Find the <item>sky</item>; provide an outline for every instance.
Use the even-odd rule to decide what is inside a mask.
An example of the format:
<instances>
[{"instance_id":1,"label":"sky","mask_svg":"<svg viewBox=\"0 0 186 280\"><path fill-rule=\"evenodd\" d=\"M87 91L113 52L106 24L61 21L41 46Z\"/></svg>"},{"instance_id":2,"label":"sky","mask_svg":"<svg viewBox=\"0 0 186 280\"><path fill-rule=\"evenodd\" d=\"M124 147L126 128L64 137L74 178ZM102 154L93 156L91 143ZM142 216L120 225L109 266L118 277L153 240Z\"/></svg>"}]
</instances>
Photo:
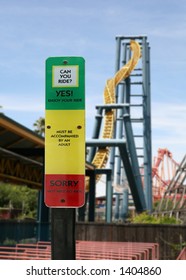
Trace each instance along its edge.
<instances>
[{"instance_id":1,"label":"sky","mask_svg":"<svg viewBox=\"0 0 186 280\"><path fill-rule=\"evenodd\" d=\"M152 136L152 157L156 156L159 148L166 148L171 151L175 160L179 163L185 154L186 134L186 53L185 49L186 41L186 0L158 0L154 1L144 0L106 0L93 1L81 0L39 0L0 0L0 100L1 110L4 114L30 129L34 129L33 124L40 117L44 117L45 111L45 62L48 57L69 56L79 56L84 57L86 64L86 138L91 139L93 130L93 125L96 113L95 106L103 103L103 92L106 80L114 75L115 67L116 43L116 35L130 36L135 35L146 35L150 45L151 84Z\"/></svg>"}]
</instances>

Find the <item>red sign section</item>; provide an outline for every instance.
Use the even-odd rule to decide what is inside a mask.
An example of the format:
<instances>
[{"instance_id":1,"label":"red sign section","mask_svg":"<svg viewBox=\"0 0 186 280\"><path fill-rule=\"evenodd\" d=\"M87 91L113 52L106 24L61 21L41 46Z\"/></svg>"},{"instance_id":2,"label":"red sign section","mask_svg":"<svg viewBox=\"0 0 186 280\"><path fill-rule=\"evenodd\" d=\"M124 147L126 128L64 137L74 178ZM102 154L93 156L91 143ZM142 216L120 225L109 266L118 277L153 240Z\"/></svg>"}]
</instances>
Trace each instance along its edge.
<instances>
[{"instance_id":1,"label":"red sign section","mask_svg":"<svg viewBox=\"0 0 186 280\"><path fill-rule=\"evenodd\" d=\"M79 207L83 206L85 193L84 189L85 181L84 183L85 177L86 176L80 175L67 175L55 174L49 175L51 174L46 174L45 177L45 203L51 207L59 207L63 207L65 204L65 207L75 207Z\"/></svg>"}]
</instances>

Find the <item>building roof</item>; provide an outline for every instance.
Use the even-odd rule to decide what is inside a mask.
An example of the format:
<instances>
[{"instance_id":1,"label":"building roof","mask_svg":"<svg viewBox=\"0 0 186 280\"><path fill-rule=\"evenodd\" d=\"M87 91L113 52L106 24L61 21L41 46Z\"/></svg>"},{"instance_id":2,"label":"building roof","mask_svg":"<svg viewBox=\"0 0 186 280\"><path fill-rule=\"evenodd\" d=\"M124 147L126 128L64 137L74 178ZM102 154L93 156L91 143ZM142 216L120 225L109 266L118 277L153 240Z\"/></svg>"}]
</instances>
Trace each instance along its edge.
<instances>
[{"instance_id":1,"label":"building roof","mask_svg":"<svg viewBox=\"0 0 186 280\"><path fill-rule=\"evenodd\" d=\"M11 149L14 148L44 148L44 138L33 131L18 123L4 115L4 114L0 113L0 147Z\"/></svg>"},{"instance_id":2,"label":"building roof","mask_svg":"<svg viewBox=\"0 0 186 280\"><path fill-rule=\"evenodd\" d=\"M44 138L39 135L33 131L27 128L13 120L1 113L0 114L0 180L8 182L12 182L20 184L26 184L31 187L38 188L42 188L43 159L44 151Z\"/></svg>"}]
</instances>

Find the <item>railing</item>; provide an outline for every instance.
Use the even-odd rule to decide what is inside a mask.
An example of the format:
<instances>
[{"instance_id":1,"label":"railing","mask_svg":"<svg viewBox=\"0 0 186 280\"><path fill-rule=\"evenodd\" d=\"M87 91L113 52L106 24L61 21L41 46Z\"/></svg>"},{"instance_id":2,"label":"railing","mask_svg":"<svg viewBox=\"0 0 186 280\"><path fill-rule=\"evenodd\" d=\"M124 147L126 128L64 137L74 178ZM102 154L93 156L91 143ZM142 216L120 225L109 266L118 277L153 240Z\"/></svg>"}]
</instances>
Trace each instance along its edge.
<instances>
[{"instance_id":1,"label":"railing","mask_svg":"<svg viewBox=\"0 0 186 280\"><path fill-rule=\"evenodd\" d=\"M112 242L90 241L76 241L76 260L99 260L103 259L105 260L109 259L114 260L159 260L159 245L156 243L149 243L127 242ZM14 247L2 246L0 248L0 259L21 260L51 260L51 242L39 242L35 244L18 244Z\"/></svg>"},{"instance_id":2,"label":"railing","mask_svg":"<svg viewBox=\"0 0 186 280\"><path fill-rule=\"evenodd\" d=\"M15 247L3 246L0 247L0 259L20 260L45 260L51 259L51 248L50 244L40 244L39 242L36 244L17 244Z\"/></svg>"},{"instance_id":3,"label":"railing","mask_svg":"<svg viewBox=\"0 0 186 280\"><path fill-rule=\"evenodd\" d=\"M83 259L97 259L128 260L158 260L159 258L159 245L155 243L148 243L126 242L109 242L89 241L77 241L76 246L76 259L82 260Z\"/></svg>"}]
</instances>

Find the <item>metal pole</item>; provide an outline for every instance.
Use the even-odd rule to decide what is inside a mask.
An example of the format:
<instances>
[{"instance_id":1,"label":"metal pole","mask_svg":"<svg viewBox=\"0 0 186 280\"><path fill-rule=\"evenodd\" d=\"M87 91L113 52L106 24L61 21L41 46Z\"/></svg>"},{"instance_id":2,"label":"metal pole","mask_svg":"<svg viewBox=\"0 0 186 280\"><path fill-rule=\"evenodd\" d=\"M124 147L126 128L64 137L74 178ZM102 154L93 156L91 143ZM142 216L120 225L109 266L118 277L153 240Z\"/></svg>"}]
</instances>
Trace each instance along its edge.
<instances>
[{"instance_id":1,"label":"metal pole","mask_svg":"<svg viewBox=\"0 0 186 280\"><path fill-rule=\"evenodd\" d=\"M128 188L124 188L123 192L123 196L121 208L121 215L120 215L122 220L125 221L128 215L128 203L129 205L128 200Z\"/></svg>"},{"instance_id":2,"label":"metal pole","mask_svg":"<svg viewBox=\"0 0 186 280\"><path fill-rule=\"evenodd\" d=\"M89 206L88 217L88 221L94 221L95 219L95 191L96 179L96 175L95 170L91 170L90 176L90 180L89 195Z\"/></svg>"},{"instance_id":3,"label":"metal pole","mask_svg":"<svg viewBox=\"0 0 186 280\"><path fill-rule=\"evenodd\" d=\"M111 176L111 172L110 172L105 176L107 176L106 191L106 222L110 223L112 220L112 200L113 192L112 185Z\"/></svg>"},{"instance_id":4,"label":"metal pole","mask_svg":"<svg viewBox=\"0 0 186 280\"><path fill-rule=\"evenodd\" d=\"M152 172L151 159L151 130L150 101L150 77L149 56L149 50L148 45L146 39L148 38L144 37L142 41L142 52L143 74L143 105L144 103L143 109L144 131L144 188L147 207L147 210L152 211L152 181L151 177Z\"/></svg>"},{"instance_id":5,"label":"metal pole","mask_svg":"<svg viewBox=\"0 0 186 280\"><path fill-rule=\"evenodd\" d=\"M115 72L117 72L119 70L120 66L120 54L121 46L120 41L121 41L120 37L116 37L116 59ZM115 149L117 148L113 147L111 148L110 161L110 167L112 171L112 176L114 177L115 160ZM114 133L113 138L116 139L117 123L116 121L114 129ZM116 103L118 103L118 86L116 89ZM116 111L116 119L117 117L117 109ZM112 182L113 180L115 178L112 178Z\"/></svg>"},{"instance_id":6,"label":"metal pole","mask_svg":"<svg viewBox=\"0 0 186 280\"><path fill-rule=\"evenodd\" d=\"M118 220L119 218L119 214L120 200L120 195L121 194L117 193L115 195L115 210L114 208L115 212L114 210L114 216L115 220Z\"/></svg>"},{"instance_id":7,"label":"metal pole","mask_svg":"<svg viewBox=\"0 0 186 280\"><path fill-rule=\"evenodd\" d=\"M98 109L97 107L97 114L95 118L95 123L93 132L92 139L98 139L100 134L101 125L103 116L102 115L103 110L100 106ZM91 147L89 151L88 158L88 162L92 162L93 159L96 152L96 147Z\"/></svg>"},{"instance_id":8,"label":"metal pole","mask_svg":"<svg viewBox=\"0 0 186 280\"><path fill-rule=\"evenodd\" d=\"M117 177L121 175L117 174L116 178L114 178L115 167L115 163L116 151L118 154L118 149L117 149L114 147L112 147L111 150L110 162L110 166L112 170L113 174L113 179L112 181L116 180L116 184L118 184L118 180L120 179ZM121 47L121 39L120 37L116 37L116 57L115 72L116 72L120 69L120 65ZM119 204L118 195L116 195L115 202L115 216L114 214L116 221L119 217ZM114 139L118 138L117 137L117 130L118 120L117 122L118 116L118 110L116 110L116 119L114 131ZM119 86L117 86L115 90L116 98L116 105L118 102ZM117 160L116 165L117 173L119 172L120 174L120 164ZM117 157L118 161L119 159L119 154Z\"/></svg>"}]
</instances>

